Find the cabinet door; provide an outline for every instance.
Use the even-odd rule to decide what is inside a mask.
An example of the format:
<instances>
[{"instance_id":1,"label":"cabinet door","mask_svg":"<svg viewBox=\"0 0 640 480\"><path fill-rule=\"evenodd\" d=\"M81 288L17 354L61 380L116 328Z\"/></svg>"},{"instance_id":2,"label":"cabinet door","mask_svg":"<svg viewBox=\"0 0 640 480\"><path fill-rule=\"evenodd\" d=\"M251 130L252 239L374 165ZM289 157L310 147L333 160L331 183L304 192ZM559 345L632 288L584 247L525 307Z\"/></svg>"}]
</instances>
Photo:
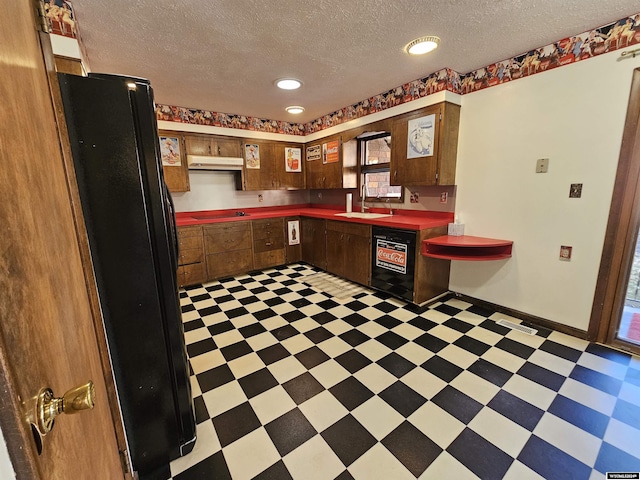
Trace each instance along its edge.
<instances>
[{"instance_id":1,"label":"cabinet door","mask_svg":"<svg viewBox=\"0 0 640 480\"><path fill-rule=\"evenodd\" d=\"M442 104L437 104L401 116L394 120L392 127L392 145L390 169L390 184L395 185L437 185L440 123L442 108ZM431 116L430 121L431 128L416 128L409 132L409 121ZM409 140L416 149L429 153L409 159ZM412 155L419 155L414 151Z\"/></svg>"},{"instance_id":2,"label":"cabinet door","mask_svg":"<svg viewBox=\"0 0 640 480\"><path fill-rule=\"evenodd\" d=\"M215 153L217 150L217 156L224 157L230 157L237 158L242 157L241 144L241 140L238 138L216 137L214 151Z\"/></svg>"},{"instance_id":3,"label":"cabinet door","mask_svg":"<svg viewBox=\"0 0 640 480\"><path fill-rule=\"evenodd\" d=\"M341 136L332 136L307 145L307 147L319 145L322 151L323 145L328 145L333 142L337 142L337 161L332 161L334 157L330 156L325 156L323 152L321 159L308 162L306 166L307 170L307 188L314 189L338 189L343 188L343 166Z\"/></svg>"},{"instance_id":4,"label":"cabinet door","mask_svg":"<svg viewBox=\"0 0 640 480\"><path fill-rule=\"evenodd\" d=\"M366 236L350 234L346 237L345 250L345 265L344 276L353 281L365 285L369 284L371 261L371 253L370 236Z\"/></svg>"},{"instance_id":5,"label":"cabinet door","mask_svg":"<svg viewBox=\"0 0 640 480\"><path fill-rule=\"evenodd\" d=\"M243 143L244 171L244 184L243 186L245 190L265 190L278 188L277 176L275 167L275 147L274 142L259 141L254 139L246 139ZM251 154L250 152L258 152L259 162L250 160L247 156Z\"/></svg>"},{"instance_id":6,"label":"cabinet door","mask_svg":"<svg viewBox=\"0 0 640 480\"><path fill-rule=\"evenodd\" d=\"M167 164L163 161L163 172L166 185L170 192L185 192L190 190L189 178L185 152L184 137L181 133L168 131L158 131L159 137L161 155L165 156L169 150L175 156L173 162L180 162L173 165Z\"/></svg>"},{"instance_id":7,"label":"cabinet door","mask_svg":"<svg viewBox=\"0 0 640 480\"><path fill-rule=\"evenodd\" d=\"M274 147L275 162L278 181L278 188L295 189L301 189L305 188L305 183L303 153L304 149L302 144L291 144L277 143Z\"/></svg>"},{"instance_id":8,"label":"cabinet door","mask_svg":"<svg viewBox=\"0 0 640 480\"><path fill-rule=\"evenodd\" d=\"M326 255L325 232L325 220L310 218L301 218L302 230L302 260L321 269L326 269Z\"/></svg>"},{"instance_id":9,"label":"cabinet door","mask_svg":"<svg viewBox=\"0 0 640 480\"><path fill-rule=\"evenodd\" d=\"M188 156L189 155L212 156L214 151L214 145L213 136L205 135L185 135L186 152Z\"/></svg>"},{"instance_id":10,"label":"cabinet door","mask_svg":"<svg viewBox=\"0 0 640 480\"><path fill-rule=\"evenodd\" d=\"M343 232L327 229L326 234L326 269L327 271L336 275L344 277L345 275L345 252L346 236Z\"/></svg>"}]
</instances>

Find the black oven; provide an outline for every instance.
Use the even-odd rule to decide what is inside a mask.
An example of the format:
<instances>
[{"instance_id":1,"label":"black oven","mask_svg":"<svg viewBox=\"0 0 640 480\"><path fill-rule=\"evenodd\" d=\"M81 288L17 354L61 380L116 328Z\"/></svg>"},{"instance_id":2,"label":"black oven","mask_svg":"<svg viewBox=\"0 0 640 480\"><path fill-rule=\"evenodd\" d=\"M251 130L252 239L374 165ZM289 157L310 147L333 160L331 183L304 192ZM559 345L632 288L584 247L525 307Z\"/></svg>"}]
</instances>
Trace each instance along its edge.
<instances>
[{"instance_id":1,"label":"black oven","mask_svg":"<svg viewBox=\"0 0 640 480\"><path fill-rule=\"evenodd\" d=\"M373 226L372 231L373 242L372 255L371 286L395 296L413 302L414 288L416 235L415 231L404 230Z\"/></svg>"}]
</instances>

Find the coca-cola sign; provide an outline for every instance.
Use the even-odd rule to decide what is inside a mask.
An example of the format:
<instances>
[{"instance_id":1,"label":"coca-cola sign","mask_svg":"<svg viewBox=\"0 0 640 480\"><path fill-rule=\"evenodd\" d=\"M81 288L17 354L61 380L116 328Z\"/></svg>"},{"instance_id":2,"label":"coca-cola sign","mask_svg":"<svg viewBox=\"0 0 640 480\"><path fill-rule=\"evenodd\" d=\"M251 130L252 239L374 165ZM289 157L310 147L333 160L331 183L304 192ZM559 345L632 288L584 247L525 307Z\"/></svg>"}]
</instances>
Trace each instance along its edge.
<instances>
[{"instance_id":1,"label":"coca-cola sign","mask_svg":"<svg viewBox=\"0 0 640 480\"><path fill-rule=\"evenodd\" d=\"M397 272L405 274L407 267L407 245L380 239L377 239L376 246L376 266Z\"/></svg>"}]
</instances>

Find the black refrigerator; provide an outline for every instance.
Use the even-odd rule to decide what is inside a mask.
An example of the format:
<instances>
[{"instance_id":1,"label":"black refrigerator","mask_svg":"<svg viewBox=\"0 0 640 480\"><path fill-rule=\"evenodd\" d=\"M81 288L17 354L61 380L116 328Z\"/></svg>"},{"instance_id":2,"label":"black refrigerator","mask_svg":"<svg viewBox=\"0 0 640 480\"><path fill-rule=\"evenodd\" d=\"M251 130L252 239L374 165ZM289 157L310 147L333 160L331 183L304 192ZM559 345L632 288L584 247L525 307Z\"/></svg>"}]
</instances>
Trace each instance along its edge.
<instances>
[{"instance_id":1,"label":"black refrigerator","mask_svg":"<svg viewBox=\"0 0 640 480\"><path fill-rule=\"evenodd\" d=\"M195 420L177 284L177 244L174 209L163 176L152 88L145 79L93 73L88 77L60 74L58 76L73 158L111 360L132 464L142 479L166 478L168 462L191 451L195 442Z\"/></svg>"}]
</instances>

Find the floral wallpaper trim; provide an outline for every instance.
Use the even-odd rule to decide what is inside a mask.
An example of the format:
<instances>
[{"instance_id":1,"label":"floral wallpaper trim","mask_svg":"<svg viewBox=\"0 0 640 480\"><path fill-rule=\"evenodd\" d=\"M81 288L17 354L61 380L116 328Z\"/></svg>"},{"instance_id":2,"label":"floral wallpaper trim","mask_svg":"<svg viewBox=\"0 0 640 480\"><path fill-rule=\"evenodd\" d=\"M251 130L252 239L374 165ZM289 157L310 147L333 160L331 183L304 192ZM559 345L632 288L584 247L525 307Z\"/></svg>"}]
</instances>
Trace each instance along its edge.
<instances>
[{"instance_id":1,"label":"floral wallpaper trim","mask_svg":"<svg viewBox=\"0 0 640 480\"><path fill-rule=\"evenodd\" d=\"M640 43L640 13L576 35L464 74L460 74L451 69L446 68L422 78L404 84L318 118L306 124L298 124L216 112L163 105L156 105L156 113L159 120L234 128L271 133L280 133L296 135L308 135L359 118L445 90L462 95L580 61Z\"/></svg>"}]
</instances>

